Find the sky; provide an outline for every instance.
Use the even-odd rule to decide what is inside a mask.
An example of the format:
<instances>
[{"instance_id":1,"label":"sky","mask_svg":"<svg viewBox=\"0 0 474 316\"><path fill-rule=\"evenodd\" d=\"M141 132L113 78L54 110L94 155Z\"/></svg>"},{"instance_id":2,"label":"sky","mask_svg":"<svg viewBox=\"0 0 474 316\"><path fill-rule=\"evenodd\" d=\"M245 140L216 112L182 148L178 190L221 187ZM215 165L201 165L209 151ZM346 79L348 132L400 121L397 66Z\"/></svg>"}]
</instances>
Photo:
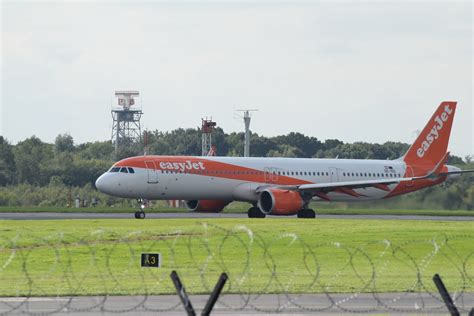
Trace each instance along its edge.
<instances>
[{"instance_id":1,"label":"sky","mask_svg":"<svg viewBox=\"0 0 474 316\"><path fill-rule=\"evenodd\" d=\"M244 125L236 109L258 109L252 116L251 131L270 137L296 131L323 140L336 138L345 142L363 141L373 143L396 141L411 143L440 103L445 100L459 101L449 146L452 154L462 156L474 154L473 67L473 6L471 2L411 1L306 1L302 2L244 1L221 1L207 2L178 0L170 2L110 1L43 2L1 1L1 80L0 133L13 144L33 135L52 143L58 134L69 133L77 143L110 139L112 123L110 112L115 90L131 89L141 91L138 103L143 109L143 127L150 130L169 131L180 127L193 128L199 126L203 117L212 117L225 132L243 131Z\"/></svg>"}]
</instances>

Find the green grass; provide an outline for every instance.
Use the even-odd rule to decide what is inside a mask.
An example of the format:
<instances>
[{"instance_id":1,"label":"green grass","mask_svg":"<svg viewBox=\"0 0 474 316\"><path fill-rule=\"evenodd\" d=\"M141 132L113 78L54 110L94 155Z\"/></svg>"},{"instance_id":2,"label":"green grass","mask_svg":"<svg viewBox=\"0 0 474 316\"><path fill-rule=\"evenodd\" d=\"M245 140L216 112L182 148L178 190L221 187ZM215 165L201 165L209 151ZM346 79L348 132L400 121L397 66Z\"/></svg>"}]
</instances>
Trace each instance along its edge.
<instances>
[{"instance_id":1,"label":"green grass","mask_svg":"<svg viewBox=\"0 0 474 316\"><path fill-rule=\"evenodd\" d=\"M211 291L220 273L225 270L231 277L224 291L235 293L310 293L333 292L395 292L436 290L431 280L434 273L440 273L449 290L474 291L474 226L471 222L371 220L304 220L293 218L255 220L245 219L217 219L198 221L192 219L124 220L80 220L0 221L0 296L92 295L159 294L175 292L168 274L176 269L190 293L207 293ZM140 268L139 264L141 252L161 252L163 260L161 268Z\"/></svg>"},{"instance_id":2,"label":"green grass","mask_svg":"<svg viewBox=\"0 0 474 316\"><path fill-rule=\"evenodd\" d=\"M410 215L433 216L474 216L474 211L464 210L398 210L376 209L339 208L328 208L326 204L314 203L310 206L315 209L318 214L335 215ZM1 206L0 213L5 212L46 212L69 213L81 212L88 213L134 213L135 207L112 207L104 206L80 208L52 207L13 207ZM246 213L251 204L240 202L233 202L223 210L224 213ZM182 208L171 208L160 205L148 208L145 211L151 213L170 212L174 213L179 212L186 212L189 210Z\"/></svg>"}]
</instances>

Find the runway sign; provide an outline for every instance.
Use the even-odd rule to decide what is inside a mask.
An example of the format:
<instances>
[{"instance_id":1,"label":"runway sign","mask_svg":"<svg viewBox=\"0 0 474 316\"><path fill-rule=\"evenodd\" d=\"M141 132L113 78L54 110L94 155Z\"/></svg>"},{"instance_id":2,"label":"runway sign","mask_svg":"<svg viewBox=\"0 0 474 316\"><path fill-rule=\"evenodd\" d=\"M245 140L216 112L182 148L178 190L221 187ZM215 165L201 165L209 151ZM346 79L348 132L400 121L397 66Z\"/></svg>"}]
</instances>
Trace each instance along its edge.
<instances>
[{"instance_id":1,"label":"runway sign","mask_svg":"<svg viewBox=\"0 0 474 316\"><path fill-rule=\"evenodd\" d=\"M156 267L156 268L160 267L161 263L161 257L159 253L142 253L141 256L141 267Z\"/></svg>"}]
</instances>

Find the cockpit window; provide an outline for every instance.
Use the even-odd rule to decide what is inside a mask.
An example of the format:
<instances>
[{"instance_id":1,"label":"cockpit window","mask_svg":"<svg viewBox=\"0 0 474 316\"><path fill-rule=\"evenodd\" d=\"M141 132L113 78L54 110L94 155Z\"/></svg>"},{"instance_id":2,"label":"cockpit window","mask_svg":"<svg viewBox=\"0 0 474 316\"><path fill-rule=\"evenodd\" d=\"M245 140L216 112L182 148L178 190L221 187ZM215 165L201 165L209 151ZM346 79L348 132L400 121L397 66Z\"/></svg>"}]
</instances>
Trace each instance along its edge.
<instances>
[{"instance_id":1,"label":"cockpit window","mask_svg":"<svg viewBox=\"0 0 474 316\"><path fill-rule=\"evenodd\" d=\"M113 167L109 170L109 172L113 172L130 173L135 173L134 169L130 167Z\"/></svg>"}]
</instances>

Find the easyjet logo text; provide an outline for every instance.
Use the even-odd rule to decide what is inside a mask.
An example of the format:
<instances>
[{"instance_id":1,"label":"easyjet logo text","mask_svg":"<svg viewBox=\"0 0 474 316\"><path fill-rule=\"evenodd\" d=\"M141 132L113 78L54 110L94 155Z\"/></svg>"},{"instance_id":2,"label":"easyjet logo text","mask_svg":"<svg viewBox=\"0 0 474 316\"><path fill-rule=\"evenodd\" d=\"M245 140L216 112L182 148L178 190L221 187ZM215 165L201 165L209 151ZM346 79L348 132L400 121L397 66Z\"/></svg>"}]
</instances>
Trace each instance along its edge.
<instances>
[{"instance_id":1,"label":"easyjet logo text","mask_svg":"<svg viewBox=\"0 0 474 316\"><path fill-rule=\"evenodd\" d=\"M161 169L166 170L176 170L180 171L193 170L205 170L205 168L203 162L193 162L188 160L185 162L160 162L159 165Z\"/></svg>"},{"instance_id":2,"label":"easyjet logo text","mask_svg":"<svg viewBox=\"0 0 474 316\"><path fill-rule=\"evenodd\" d=\"M444 128L444 122L446 122L453 111L449 106L450 105L445 105L444 110L441 115L437 115L434 120L434 124L432 128L427 135L425 140L423 141L421 145L417 150L417 156L422 158L428 150L433 142L438 139L440 135L440 131Z\"/></svg>"}]
</instances>

